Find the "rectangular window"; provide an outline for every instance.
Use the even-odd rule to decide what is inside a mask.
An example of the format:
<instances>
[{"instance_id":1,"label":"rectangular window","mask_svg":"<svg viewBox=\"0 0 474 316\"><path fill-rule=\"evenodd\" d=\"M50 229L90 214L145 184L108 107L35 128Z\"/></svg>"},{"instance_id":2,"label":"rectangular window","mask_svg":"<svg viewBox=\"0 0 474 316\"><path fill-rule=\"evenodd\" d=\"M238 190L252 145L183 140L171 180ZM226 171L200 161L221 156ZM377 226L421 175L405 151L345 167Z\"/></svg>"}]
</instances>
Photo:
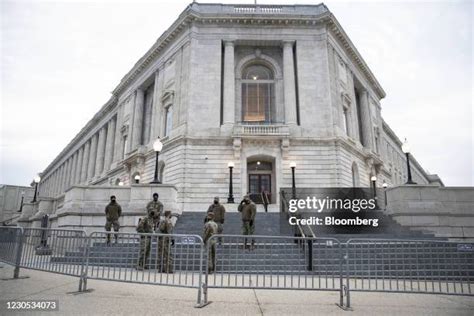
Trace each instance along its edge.
<instances>
[{"instance_id":1,"label":"rectangular window","mask_svg":"<svg viewBox=\"0 0 474 316\"><path fill-rule=\"evenodd\" d=\"M165 125L165 130L164 137L169 136L172 129L172 109L172 105L171 105L166 108Z\"/></svg>"},{"instance_id":2,"label":"rectangular window","mask_svg":"<svg viewBox=\"0 0 474 316\"><path fill-rule=\"evenodd\" d=\"M128 144L128 140L127 136L123 136L123 140L122 144L123 142L122 153L122 157L125 158L127 152Z\"/></svg>"}]
</instances>

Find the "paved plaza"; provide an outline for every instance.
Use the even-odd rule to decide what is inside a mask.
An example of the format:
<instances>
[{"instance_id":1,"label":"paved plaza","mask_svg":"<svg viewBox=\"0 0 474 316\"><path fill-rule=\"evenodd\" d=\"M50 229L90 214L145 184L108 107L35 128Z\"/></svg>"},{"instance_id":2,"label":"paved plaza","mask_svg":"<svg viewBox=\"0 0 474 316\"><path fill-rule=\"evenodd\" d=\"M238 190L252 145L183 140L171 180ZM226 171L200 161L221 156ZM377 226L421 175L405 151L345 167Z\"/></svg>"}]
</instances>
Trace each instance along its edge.
<instances>
[{"instance_id":1,"label":"paved plaza","mask_svg":"<svg viewBox=\"0 0 474 316\"><path fill-rule=\"evenodd\" d=\"M59 300L59 312L43 312L47 315L55 314L66 315L98 315L102 314L127 315L276 315L431 315L472 315L474 311L474 300L470 297L438 295L382 293L353 293L353 311L344 311L334 304L338 301L338 293L334 292L272 290L210 290L211 304L201 309L194 308L197 291L193 289L89 280L88 287L94 291L81 294L77 294L78 278L31 270L22 269L20 274L29 278L12 280L13 268L3 264L0 270L0 296L2 300L0 315L32 314L29 312L14 312L6 310L5 300Z\"/></svg>"}]
</instances>

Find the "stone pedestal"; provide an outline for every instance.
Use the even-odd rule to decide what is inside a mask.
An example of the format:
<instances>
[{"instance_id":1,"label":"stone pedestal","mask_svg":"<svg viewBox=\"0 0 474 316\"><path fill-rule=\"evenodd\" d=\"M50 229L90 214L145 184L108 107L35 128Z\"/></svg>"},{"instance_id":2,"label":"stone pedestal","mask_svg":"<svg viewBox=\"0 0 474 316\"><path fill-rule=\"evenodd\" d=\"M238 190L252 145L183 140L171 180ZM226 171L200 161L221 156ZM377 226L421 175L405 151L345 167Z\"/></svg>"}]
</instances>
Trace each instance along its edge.
<instances>
[{"instance_id":1,"label":"stone pedestal","mask_svg":"<svg viewBox=\"0 0 474 316\"><path fill-rule=\"evenodd\" d=\"M51 228L76 229L80 229L84 230L88 233L94 231L104 231L105 221L105 207L109 203L111 195L115 195L118 203L122 206L122 215L119 220L121 227L120 232L135 232L139 218L146 216L146 204L152 200L153 193L157 192L160 196L159 200L164 204L164 210L169 210L174 213L178 213L179 209L176 202L177 196L177 189L172 185L160 184L156 185L146 184L138 184L130 186L73 186L66 192L63 205L54 212L50 217Z\"/></svg>"}]
</instances>

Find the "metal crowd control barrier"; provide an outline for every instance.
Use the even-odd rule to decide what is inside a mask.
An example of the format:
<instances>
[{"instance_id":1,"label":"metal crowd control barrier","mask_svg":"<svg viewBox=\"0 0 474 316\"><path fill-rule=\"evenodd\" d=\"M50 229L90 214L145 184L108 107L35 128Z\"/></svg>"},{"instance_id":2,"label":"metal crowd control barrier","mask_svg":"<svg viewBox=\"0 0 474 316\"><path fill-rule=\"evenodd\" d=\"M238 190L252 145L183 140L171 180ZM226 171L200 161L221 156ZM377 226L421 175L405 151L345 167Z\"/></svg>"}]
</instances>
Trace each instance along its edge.
<instances>
[{"instance_id":1,"label":"metal crowd control barrier","mask_svg":"<svg viewBox=\"0 0 474 316\"><path fill-rule=\"evenodd\" d=\"M193 288L198 289L197 305L201 303L201 293L203 278L203 259L204 247L201 237L196 235L161 234L116 233L94 232L89 236L88 249L83 288L85 291L87 284L87 279L92 279L162 285Z\"/></svg>"},{"instance_id":2,"label":"metal crowd control barrier","mask_svg":"<svg viewBox=\"0 0 474 316\"><path fill-rule=\"evenodd\" d=\"M5 227L1 226L0 229L0 261L11 265L15 267L14 272L13 278L18 278L19 276L20 263L19 261L21 257L23 242L22 244L23 229L20 227Z\"/></svg>"},{"instance_id":3,"label":"metal crowd control barrier","mask_svg":"<svg viewBox=\"0 0 474 316\"><path fill-rule=\"evenodd\" d=\"M310 290L338 291L340 295L340 301L341 307L343 302L343 266L341 246L338 240L331 238L312 238L269 236L214 235L206 242L207 252L206 273L204 289L204 304L207 304L208 288L236 288L259 289Z\"/></svg>"},{"instance_id":4,"label":"metal crowd control barrier","mask_svg":"<svg viewBox=\"0 0 474 316\"><path fill-rule=\"evenodd\" d=\"M87 248L87 236L85 232L81 230L34 228L25 228L23 231L22 246L22 252L20 262L20 267L31 269L50 272L72 276L82 277L84 269L84 260ZM63 258L68 258L67 262Z\"/></svg>"},{"instance_id":5,"label":"metal crowd control barrier","mask_svg":"<svg viewBox=\"0 0 474 316\"><path fill-rule=\"evenodd\" d=\"M351 304L350 291L414 293L459 295L474 295L474 244L434 240L355 239L342 243L333 238L315 238L269 236L213 235L205 245L199 235L117 233L95 232L87 236L85 232L80 230L8 227L0 227L0 260L15 267L14 278L18 278L20 267L79 277L79 292L87 289L87 280L91 279L184 287L198 289L197 306L201 307L208 304L208 288L308 290L337 291L340 295L339 306L348 308Z\"/></svg>"},{"instance_id":6,"label":"metal crowd control barrier","mask_svg":"<svg viewBox=\"0 0 474 316\"><path fill-rule=\"evenodd\" d=\"M350 291L383 292L416 293L456 295L474 295L474 244L465 244L456 242L432 240L352 239L346 243L346 266L345 270L347 291L347 297L346 306L350 307Z\"/></svg>"}]
</instances>

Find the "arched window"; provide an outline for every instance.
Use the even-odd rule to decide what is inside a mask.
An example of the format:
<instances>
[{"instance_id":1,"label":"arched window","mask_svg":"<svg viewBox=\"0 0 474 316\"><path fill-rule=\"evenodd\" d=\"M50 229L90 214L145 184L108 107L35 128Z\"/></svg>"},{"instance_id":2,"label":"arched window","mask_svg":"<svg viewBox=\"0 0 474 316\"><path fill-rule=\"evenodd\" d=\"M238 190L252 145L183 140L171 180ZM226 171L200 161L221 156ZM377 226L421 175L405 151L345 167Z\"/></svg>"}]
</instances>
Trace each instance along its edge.
<instances>
[{"instance_id":1,"label":"arched window","mask_svg":"<svg viewBox=\"0 0 474 316\"><path fill-rule=\"evenodd\" d=\"M253 64L248 66L243 70L242 77L242 121L246 122L261 123L271 123L274 119L274 76L271 69L261 64Z\"/></svg>"}]
</instances>

